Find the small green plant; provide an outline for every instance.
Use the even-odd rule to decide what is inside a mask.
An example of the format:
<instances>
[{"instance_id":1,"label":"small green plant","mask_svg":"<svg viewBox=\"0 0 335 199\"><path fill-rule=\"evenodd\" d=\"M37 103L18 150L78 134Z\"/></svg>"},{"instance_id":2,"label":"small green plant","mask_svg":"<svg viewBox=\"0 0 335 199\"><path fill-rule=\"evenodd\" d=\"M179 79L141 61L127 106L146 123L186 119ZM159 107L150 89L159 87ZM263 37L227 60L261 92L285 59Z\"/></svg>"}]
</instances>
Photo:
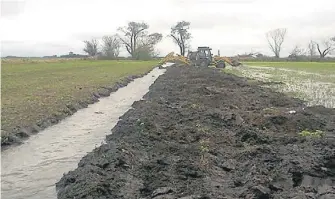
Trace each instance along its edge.
<instances>
[{"instance_id":1,"label":"small green plant","mask_svg":"<svg viewBox=\"0 0 335 199\"><path fill-rule=\"evenodd\" d=\"M200 160L200 164L203 169L206 169L208 167L209 163L208 153L209 151L209 141L207 140L201 140L199 141L200 145L200 151L201 155Z\"/></svg>"},{"instance_id":2,"label":"small green plant","mask_svg":"<svg viewBox=\"0 0 335 199\"><path fill-rule=\"evenodd\" d=\"M139 133L144 133L145 131L144 132L145 128L145 124L144 121L140 120L142 119L137 119L135 127Z\"/></svg>"},{"instance_id":3,"label":"small green plant","mask_svg":"<svg viewBox=\"0 0 335 199\"><path fill-rule=\"evenodd\" d=\"M202 154L209 152L209 146L208 141L202 140L200 142L200 150Z\"/></svg>"},{"instance_id":4,"label":"small green plant","mask_svg":"<svg viewBox=\"0 0 335 199\"><path fill-rule=\"evenodd\" d=\"M195 126L197 127L197 130L199 133L208 134L210 129L208 127L204 126L203 126L199 123L198 122Z\"/></svg>"},{"instance_id":5,"label":"small green plant","mask_svg":"<svg viewBox=\"0 0 335 199\"><path fill-rule=\"evenodd\" d=\"M324 136L324 132L320 130L317 130L313 132L313 131L304 130L302 131L298 134L304 137L314 137L319 138L323 136Z\"/></svg>"},{"instance_id":6,"label":"small green plant","mask_svg":"<svg viewBox=\"0 0 335 199\"><path fill-rule=\"evenodd\" d=\"M207 127L203 127L199 128L199 131L204 134L209 134L209 130L211 130Z\"/></svg>"},{"instance_id":7,"label":"small green plant","mask_svg":"<svg viewBox=\"0 0 335 199\"><path fill-rule=\"evenodd\" d=\"M192 108L194 109L198 107L198 105L196 104L192 104L191 107Z\"/></svg>"}]
</instances>

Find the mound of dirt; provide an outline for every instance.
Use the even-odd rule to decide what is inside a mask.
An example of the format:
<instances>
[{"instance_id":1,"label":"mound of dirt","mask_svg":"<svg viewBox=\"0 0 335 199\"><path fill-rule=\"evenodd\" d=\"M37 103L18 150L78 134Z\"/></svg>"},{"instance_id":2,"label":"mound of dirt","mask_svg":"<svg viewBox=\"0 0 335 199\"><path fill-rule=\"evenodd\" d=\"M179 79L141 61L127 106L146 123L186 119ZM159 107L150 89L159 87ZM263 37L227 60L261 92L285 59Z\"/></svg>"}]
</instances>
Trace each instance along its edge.
<instances>
[{"instance_id":1,"label":"mound of dirt","mask_svg":"<svg viewBox=\"0 0 335 199\"><path fill-rule=\"evenodd\" d=\"M172 67L152 85L144 100L134 103L133 108L123 115L118 123L112 130L112 134L107 136L106 143L85 156L80 162L77 169L64 175L56 185L59 199L72 198L117 198L129 199L133 198L176 199L199 199L211 198L215 199L252 198L262 199L273 198L294 198L298 199L309 198L329 199L335 197L335 109L327 109L323 107L306 108L301 101L256 85L251 85L244 79L208 68ZM314 131L318 130L324 132L323 137L298 135L303 130Z\"/></svg>"}]
</instances>

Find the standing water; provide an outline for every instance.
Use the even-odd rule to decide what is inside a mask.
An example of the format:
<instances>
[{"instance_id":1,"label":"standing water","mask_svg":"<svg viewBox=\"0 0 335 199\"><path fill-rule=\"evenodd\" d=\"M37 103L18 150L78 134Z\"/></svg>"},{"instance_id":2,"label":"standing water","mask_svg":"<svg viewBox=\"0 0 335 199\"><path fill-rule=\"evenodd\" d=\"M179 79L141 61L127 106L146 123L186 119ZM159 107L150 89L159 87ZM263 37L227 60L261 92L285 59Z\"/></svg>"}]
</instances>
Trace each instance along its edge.
<instances>
[{"instance_id":1,"label":"standing water","mask_svg":"<svg viewBox=\"0 0 335 199\"><path fill-rule=\"evenodd\" d=\"M85 108L80 110L73 115L31 137L22 145L10 148L2 152L1 156L2 160L1 175L2 184L1 193L2 198L11 199L56 198L56 193L55 184L62 176L65 173L76 168L81 158L101 144L107 134L109 134L122 115L131 108L134 101L141 100L144 95L149 91L149 87L159 76L165 72L165 69L154 68L150 73L143 77L136 79L125 87L121 88L110 96L105 98L100 98L100 101ZM164 66L172 65L169 63Z\"/></svg>"}]
</instances>

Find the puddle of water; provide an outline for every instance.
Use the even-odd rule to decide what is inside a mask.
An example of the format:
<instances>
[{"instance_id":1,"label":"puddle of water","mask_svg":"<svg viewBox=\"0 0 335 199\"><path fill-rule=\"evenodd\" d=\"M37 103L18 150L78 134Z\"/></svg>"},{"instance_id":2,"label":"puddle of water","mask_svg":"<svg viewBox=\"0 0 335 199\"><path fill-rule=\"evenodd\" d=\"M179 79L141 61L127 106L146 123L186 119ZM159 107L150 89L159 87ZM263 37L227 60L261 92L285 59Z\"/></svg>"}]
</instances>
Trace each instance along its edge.
<instances>
[{"instance_id":1,"label":"puddle of water","mask_svg":"<svg viewBox=\"0 0 335 199\"><path fill-rule=\"evenodd\" d=\"M303 71L293 70L283 68L265 67L255 66L251 66L247 68L234 68L243 76L262 81L267 82L278 81L286 83L284 84L267 86L281 92L288 93L304 100L308 106L317 105L322 105L328 108L335 108L335 84L333 81L327 82L332 78L332 74L323 74L307 72Z\"/></svg>"},{"instance_id":2,"label":"puddle of water","mask_svg":"<svg viewBox=\"0 0 335 199\"><path fill-rule=\"evenodd\" d=\"M141 100L144 95L149 91L149 87L159 76L165 72L165 69L154 68L150 73L143 77L135 80L106 98L100 98L99 102L91 105L87 108L80 110L73 115L58 123L31 137L22 145L10 148L2 152L1 156L2 160L1 169L1 197L8 199L19 199L56 198L55 184L62 176L65 173L76 168L79 161L85 154L101 144L107 134L110 134L111 130L126 111L130 109L134 101ZM170 62L165 65L172 65Z\"/></svg>"}]
</instances>

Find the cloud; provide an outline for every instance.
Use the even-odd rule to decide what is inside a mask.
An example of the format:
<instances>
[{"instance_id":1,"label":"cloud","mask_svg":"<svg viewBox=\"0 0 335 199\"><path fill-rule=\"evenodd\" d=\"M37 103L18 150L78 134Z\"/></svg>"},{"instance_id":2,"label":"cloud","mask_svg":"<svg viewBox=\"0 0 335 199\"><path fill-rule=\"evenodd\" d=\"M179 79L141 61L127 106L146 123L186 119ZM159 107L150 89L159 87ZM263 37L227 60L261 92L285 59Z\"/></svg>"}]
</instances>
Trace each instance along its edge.
<instances>
[{"instance_id":1,"label":"cloud","mask_svg":"<svg viewBox=\"0 0 335 199\"><path fill-rule=\"evenodd\" d=\"M1 52L2 56L12 55L17 56L33 56L31 57L40 56L44 56L58 54L67 54L71 51L75 52L82 48L80 48L82 44L80 43L72 43L66 42L62 43L54 42L32 42L10 41L3 41L1 47Z\"/></svg>"},{"instance_id":2,"label":"cloud","mask_svg":"<svg viewBox=\"0 0 335 199\"><path fill-rule=\"evenodd\" d=\"M23 0L15 0L7 1L5 0L0 2L1 10L1 17L7 18L10 17L14 17L19 15L23 13L24 11L25 5L25 1Z\"/></svg>"},{"instance_id":3,"label":"cloud","mask_svg":"<svg viewBox=\"0 0 335 199\"><path fill-rule=\"evenodd\" d=\"M169 34L171 26L182 20L190 21L192 37L191 46L195 48L201 45L210 46L214 49L220 49L222 54L231 55L235 53L243 53L255 49L264 53L270 53L265 36L266 31L276 28L287 28L287 37L283 45L283 55L287 54L297 43L304 47L311 40L321 40L334 35L335 17L333 10L335 6L335 1L331 0L306 1L300 0L283 0L279 1L269 0L146 0L139 1L135 0L124 0L115 2L108 0L47 0L28 0L24 1L8 1L1 14L5 16L1 21L1 38L3 42L3 56L19 54L28 56L32 54L42 56L46 54L59 54L70 51L82 54L83 40L115 34L118 27L126 25L130 21L145 21L150 25L149 32L161 32L164 36L162 41L157 47L162 55L178 50L177 46L172 42L171 38L165 37ZM1 1L2 5L7 2Z\"/></svg>"}]
</instances>

